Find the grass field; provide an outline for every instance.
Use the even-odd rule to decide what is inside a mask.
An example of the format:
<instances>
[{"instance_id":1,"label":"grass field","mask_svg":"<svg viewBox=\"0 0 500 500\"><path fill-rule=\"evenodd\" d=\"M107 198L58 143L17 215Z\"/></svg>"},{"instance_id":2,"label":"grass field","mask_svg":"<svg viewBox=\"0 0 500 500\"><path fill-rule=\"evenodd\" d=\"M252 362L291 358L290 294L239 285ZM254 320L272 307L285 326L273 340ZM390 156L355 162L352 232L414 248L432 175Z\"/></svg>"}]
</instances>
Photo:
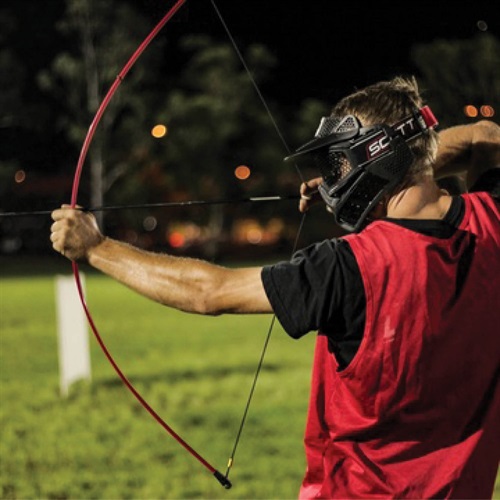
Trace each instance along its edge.
<instances>
[{"instance_id":1,"label":"grass field","mask_svg":"<svg viewBox=\"0 0 500 500\"><path fill-rule=\"evenodd\" d=\"M77 383L66 400L59 395L54 274L41 272L33 276L15 276L8 267L3 267L0 284L1 342L1 439L0 446L2 499L23 498L124 498L296 498L304 467L302 436L307 403L313 335L299 344L290 339L276 326L231 473L233 488L227 491L170 437L140 406L119 380L91 337L92 384ZM126 374L156 411L213 466L224 472L234 441L270 320L268 316L206 318L179 313L149 302L102 276L87 273L86 286L89 305L102 336Z\"/></svg>"},{"instance_id":2,"label":"grass field","mask_svg":"<svg viewBox=\"0 0 500 500\"><path fill-rule=\"evenodd\" d=\"M76 383L66 400L59 395L54 277L56 273L70 273L70 268L42 264L20 273L4 259L0 273L1 393L0 492L3 499L182 499L198 498L245 499L277 499L296 498L304 467L302 438L308 395L313 335L298 342L289 339L277 323L274 331L230 477L233 483L232 490L224 490L215 479L158 426L119 381L95 342L91 337L92 383ZM88 304L104 340L129 378L154 409L209 462L224 473L231 451L270 320L268 316L258 316L206 318L179 313L149 302L100 275L88 273L86 277ZM494 498L500 498L498 484Z\"/></svg>"}]
</instances>

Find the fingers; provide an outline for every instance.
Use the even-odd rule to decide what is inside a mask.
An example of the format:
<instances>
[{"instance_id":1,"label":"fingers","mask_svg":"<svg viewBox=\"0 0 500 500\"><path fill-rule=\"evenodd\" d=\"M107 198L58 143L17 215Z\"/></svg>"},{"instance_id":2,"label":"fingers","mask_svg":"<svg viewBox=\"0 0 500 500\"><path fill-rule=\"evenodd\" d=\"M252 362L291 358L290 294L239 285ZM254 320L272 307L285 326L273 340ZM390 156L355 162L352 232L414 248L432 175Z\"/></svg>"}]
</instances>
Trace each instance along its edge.
<instances>
[{"instance_id":1,"label":"fingers","mask_svg":"<svg viewBox=\"0 0 500 500\"><path fill-rule=\"evenodd\" d=\"M54 221L51 227L51 232L50 239L54 250L71 260L79 260L87 258L89 250L99 244L104 238L100 232L94 216L89 213L83 212L77 207L72 207L69 205L62 205L61 209L57 209L52 212L52 218Z\"/></svg>"},{"instance_id":2,"label":"fingers","mask_svg":"<svg viewBox=\"0 0 500 500\"><path fill-rule=\"evenodd\" d=\"M69 205L62 205L61 209L54 210L51 215L54 222L51 226L50 231L51 229L50 240L51 240L53 249L65 256L67 251L65 246L71 224L69 223L72 209Z\"/></svg>"},{"instance_id":3,"label":"fingers","mask_svg":"<svg viewBox=\"0 0 500 500\"><path fill-rule=\"evenodd\" d=\"M51 216L54 221L69 217L72 212L77 211L81 211L82 207L78 206L78 205L73 207L72 205L67 204L63 204L60 209L57 209L52 212Z\"/></svg>"},{"instance_id":4,"label":"fingers","mask_svg":"<svg viewBox=\"0 0 500 500\"><path fill-rule=\"evenodd\" d=\"M299 211L303 213L307 211L313 204L320 200L320 196L318 192L318 186L322 183L322 178L318 177L304 182L300 186L300 191Z\"/></svg>"},{"instance_id":5,"label":"fingers","mask_svg":"<svg viewBox=\"0 0 500 500\"><path fill-rule=\"evenodd\" d=\"M307 212L311 204L310 202L312 201L312 197L307 195L301 195L301 197L299 203L299 211L302 213Z\"/></svg>"},{"instance_id":6,"label":"fingers","mask_svg":"<svg viewBox=\"0 0 500 500\"><path fill-rule=\"evenodd\" d=\"M51 229L50 240L51 240L53 249L58 252L65 256L65 252L66 250L64 246L65 237L64 224L60 221L52 223Z\"/></svg>"}]
</instances>

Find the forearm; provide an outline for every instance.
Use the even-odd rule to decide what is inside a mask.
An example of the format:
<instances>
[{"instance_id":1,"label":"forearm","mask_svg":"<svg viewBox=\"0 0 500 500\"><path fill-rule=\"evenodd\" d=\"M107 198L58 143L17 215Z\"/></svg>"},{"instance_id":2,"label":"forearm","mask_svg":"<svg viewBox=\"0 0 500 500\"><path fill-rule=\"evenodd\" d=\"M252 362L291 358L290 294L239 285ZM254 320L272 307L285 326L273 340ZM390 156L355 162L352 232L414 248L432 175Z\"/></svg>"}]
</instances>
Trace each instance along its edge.
<instances>
[{"instance_id":1,"label":"forearm","mask_svg":"<svg viewBox=\"0 0 500 500\"><path fill-rule=\"evenodd\" d=\"M264 291L260 277L260 268L237 269L233 270L195 259L170 256L171 255L147 252L118 241L107 238L90 250L87 257L89 264L135 291L159 303L181 310L194 313L215 315L223 313L266 313L272 311Z\"/></svg>"},{"instance_id":2,"label":"forearm","mask_svg":"<svg viewBox=\"0 0 500 500\"><path fill-rule=\"evenodd\" d=\"M492 121L483 120L470 125L460 125L443 130L438 137L440 141L437 158L434 167L436 178L441 178L453 175L462 175L468 188L472 185L482 173L491 168L500 166L500 127Z\"/></svg>"}]
</instances>

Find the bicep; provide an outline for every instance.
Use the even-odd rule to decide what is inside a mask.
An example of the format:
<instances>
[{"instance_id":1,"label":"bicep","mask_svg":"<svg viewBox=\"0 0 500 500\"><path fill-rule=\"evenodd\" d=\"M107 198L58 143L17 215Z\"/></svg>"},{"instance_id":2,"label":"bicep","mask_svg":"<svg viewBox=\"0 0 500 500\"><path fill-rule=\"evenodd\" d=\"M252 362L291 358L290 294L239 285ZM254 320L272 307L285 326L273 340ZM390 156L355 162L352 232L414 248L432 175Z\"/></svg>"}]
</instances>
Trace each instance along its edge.
<instances>
[{"instance_id":1,"label":"bicep","mask_svg":"<svg viewBox=\"0 0 500 500\"><path fill-rule=\"evenodd\" d=\"M221 268L218 273L219 274L210 291L207 306L212 314L221 314L226 313L239 314L270 313L274 312L272 308L264 288L261 277L262 268L258 267L240 268L235 269L225 268Z\"/></svg>"}]
</instances>

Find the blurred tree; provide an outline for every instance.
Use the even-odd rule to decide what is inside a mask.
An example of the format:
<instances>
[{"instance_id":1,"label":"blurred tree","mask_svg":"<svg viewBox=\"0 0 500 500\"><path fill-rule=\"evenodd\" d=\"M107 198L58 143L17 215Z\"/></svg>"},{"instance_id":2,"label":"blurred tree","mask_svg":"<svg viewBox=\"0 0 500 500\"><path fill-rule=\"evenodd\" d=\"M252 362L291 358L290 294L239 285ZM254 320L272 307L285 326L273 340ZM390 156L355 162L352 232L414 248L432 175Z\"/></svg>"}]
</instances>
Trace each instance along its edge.
<instances>
[{"instance_id":1,"label":"blurred tree","mask_svg":"<svg viewBox=\"0 0 500 500\"><path fill-rule=\"evenodd\" d=\"M150 202L163 200L233 198L242 196L273 194L293 183L294 190L299 182L292 166L283 164L282 159L287 152L273 128L273 124L233 48L227 43L216 43L208 37L191 35L180 39L179 48L184 54L185 62L179 62L179 54L172 68L163 60L169 55L159 45L146 51L141 60L132 70L104 115L88 156L90 176L90 182L87 186L92 206L104 205L104 193L112 203L125 203L135 200ZM66 0L66 13L57 28L67 36L69 46L55 57L50 69L39 73L40 86L61 102L63 109L57 124L77 147L81 145L93 116L112 81L150 26L129 4L88 0ZM258 85L265 84L276 64L274 57L262 45L250 45L245 52L245 59ZM205 212L213 243L206 247L209 256L214 256L218 241L226 224L223 207L215 206ZM129 213L111 215L107 220L114 226L142 224L143 213ZM154 123L164 123L167 128L165 137L155 142L149 133ZM251 177L245 183L235 177L234 170L240 164L251 168ZM259 214L264 218L272 213L272 208L263 207ZM280 117L276 106L270 105L278 122ZM165 228L159 225L155 231L162 236Z\"/></svg>"},{"instance_id":2,"label":"blurred tree","mask_svg":"<svg viewBox=\"0 0 500 500\"><path fill-rule=\"evenodd\" d=\"M296 192L299 180L293 166L282 162L287 152L238 57L229 43L216 43L204 36L188 36L180 40L179 47L166 47L167 38L162 35L144 54L128 75L103 117L90 150L84 172L79 202L95 206L110 204L182 200L196 198L211 199ZM137 10L136 4L127 1L61 0L65 7L57 27L60 38L50 65L38 73L38 83L51 106L51 133L63 134L73 146L69 157L78 152L96 110L120 69L152 26ZM285 117L276 103L269 102L274 118L294 147L309 139L324 111L322 104L312 99L299 104ZM277 62L268 49L260 45L251 45L243 52L255 80L266 95L266 82L270 81ZM107 232L134 241L142 230L145 214L139 211L109 212L106 220ZM204 210L201 217L211 229L213 241L218 240L225 225L220 206L210 211ZM23 77L22 59L5 56L0 62L5 70ZM274 204L261 204L256 212L263 221L282 214L282 209ZM166 137L154 140L149 132L155 123L166 123ZM252 174L246 181L238 180L233 172L238 165L249 165ZM165 228L160 223L146 244L164 240ZM13 110L18 102L15 85L9 85L9 104ZM207 247L212 257L217 249L214 245ZM66 149L62 163L68 162ZM232 215L231 210L224 209L225 215Z\"/></svg>"},{"instance_id":3,"label":"blurred tree","mask_svg":"<svg viewBox=\"0 0 500 500\"><path fill-rule=\"evenodd\" d=\"M2 136L9 130L17 129L20 125L21 116L18 111L23 107L22 102L22 90L25 73L25 69L21 61L14 52L5 47L0 50L0 129L2 132ZM14 173L19 166L19 159L10 154L6 151L2 150L0 158L0 199L5 196L11 184ZM0 35L0 41L3 41L4 36ZM0 34L4 31L0 29ZM9 144L6 141L4 145Z\"/></svg>"},{"instance_id":4,"label":"blurred tree","mask_svg":"<svg viewBox=\"0 0 500 500\"><path fill-rule=\"evenodd\" d=\"M411 56L422 75L422 87L427 89L429 101L442 126L447 126L463 123L468 120L464 114L464 106L471 104L479 108L483 105L493 106L498 116L500 112L500 45L499 40L485 31L468 40L438 40L428 44L417 44L412 48ZM479 113L477 119L483 118Z\"/></svg>"},{"instance_id":5,"label":"blurred tree","mask_svg":"<svg viewBox=\"0 0 500 500\"><path fill-rule=\"evenodd\" d=\"M210 38L198 35L185 37L181 42L181 48L190 55L180 79L180 86L169 93L161 107L161 112L157 119L168 125L169 134L165 144L164 158L170 189L176 191L169 197L182 196L198 199L234 198L244 196L274 194L282 192L292 183L294 191L298 184L298 178L292 166L282 162L287 150L274 128L273 122L256 92L248 75L242 66L233 48L227 43L213 42ZM275 59L265 47L255 44L247 48L244 57L255 81L260 86L264 86L276 64ZM223 214L228 213L220 206L214 206L208 211L211 242L206 248L208 257L213 257L225 225ZM235 177L234 171L240 164L250 167L250 177L243 182ZM273 110L273 119L278 123L282 117L277 107L268 101L268 107ZM259 214L263 218L270 217L278 209L262 207Z\"/></svg>"},{"instance_id":6,"label":"blurred tree","mask_svg":"<svg viewBox=\"0 0 500 500\"><path fill-rule=\"evenodd\" d=\"M82 144L89 125L103 98L119 71L151 27L149 22L126 2L86 0L66 0L66 11L57 28L65 36L67 45L54 59L50 69L40 72L38 79L40 86L57 100L62 109L56 125L64 131L70 141L78 147ZM132 150L142 141L149 130L146 124L148 104L153 93L152 84L155 80L159 49L159 43L149 48L128 75L126 85L122 85L103 117L88 155L90 178L88 188L91 206L99 206L103 204L104 195L115 181L124 173L127 164L126 159ZM118 142L120 147L109 147Z\"/></svg>"},{"instance_id":7,"label":"blurred tree","mask_svg":"<svg viewBox=\"0 0 500 500\"><path fill-rule=\"evenodd\" d=\"M44 63L44 55L35 56L33 50L35 46L45 52L49 51L48 44L38 36L28 38L27 33L31 34L29 22L30 9L25 9L22 13L29 18L24 20L18 5L4 6L0 7L0 188L1 208L10 210L21 205L15 198L19 193L16 189L19 185L14 181L14 171L22 169L26 171L27 177L31 178L33 165L41 164L40 153L40 145L51 143L50 134L46 133L53 114L50 110L50 103L44 102L34 86L31 77L33 66ZM47 27L42 21L36 28L43 30Z\"/></svg>"},{"instance_id":8,"label":"blurred tree","mask_svg":"<svg viewBox=\"0 0 500 500\"><path fill-rule=\"evenodd\" d=\"M54 45L58 42L57 36L50 35L53 19L59 15L59 0L55 0L45 4L30 2L3 2L0 6L0 211L19 211L42 208L53 205L53 201L59 194L57 187L43 182L47 173L54 171L54 157L64 149L51 128L56 111L52 109L50 100L45 98L38 89L32 75L49 62ZM37 251L48 246L43 234L48 234L50 220L43 221L35 218L1 218L0 223L0 253L10 253L20 251Z\"/></svg>"}]
</instances>

